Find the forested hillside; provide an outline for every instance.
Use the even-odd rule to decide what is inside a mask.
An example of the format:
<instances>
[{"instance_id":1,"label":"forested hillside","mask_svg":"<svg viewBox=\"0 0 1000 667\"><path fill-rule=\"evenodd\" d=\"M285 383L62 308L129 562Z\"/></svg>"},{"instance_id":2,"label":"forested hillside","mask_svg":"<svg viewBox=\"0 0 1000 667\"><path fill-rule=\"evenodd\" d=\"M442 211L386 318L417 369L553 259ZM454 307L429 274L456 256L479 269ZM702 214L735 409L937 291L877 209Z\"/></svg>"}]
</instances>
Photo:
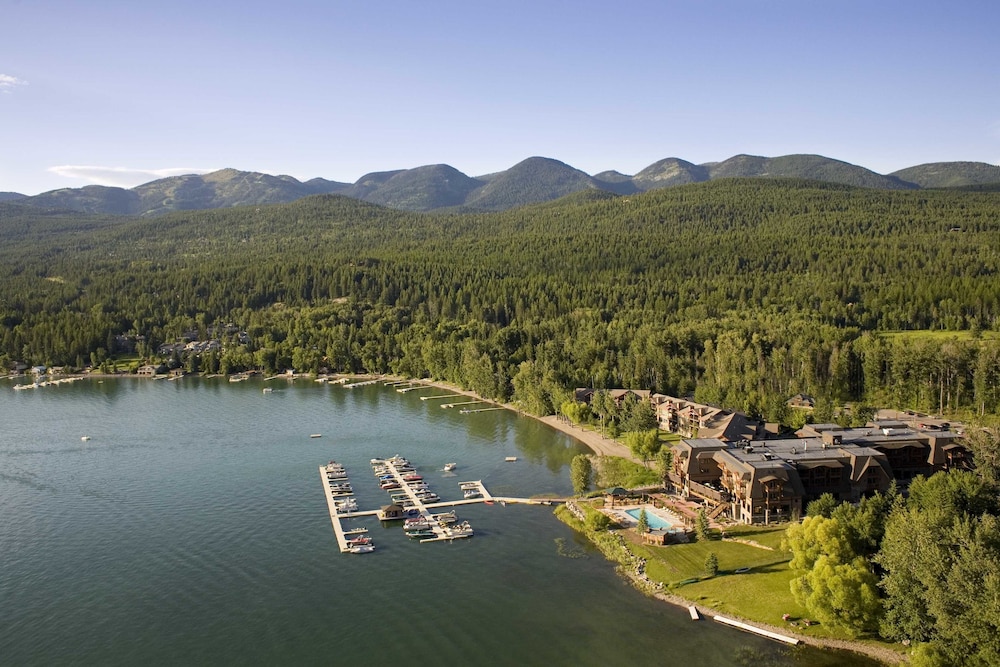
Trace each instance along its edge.
<instances>
[{"instance_id":1,"label":"forested hillside","mask_svg":"<svg viewBox=\"0 0 1000 667\"><path fill-rule=\"evenodd\" d=\"M213 326L230 323L249 334L249 344L229 339L223 353L179 360L194 370L264 369L394 372L452 380L489 396L519 399L537 411L552 411L574 386L626 386L682 394L780 420L786 399L797 391L819 396L825 405L852 399L926 410L998 410L1000 347L992 335L1000 319L1000 194L987 192L869 190L803 181L734 179L689 185L626 196L591 190L551 203L503 212L447 215L407 213L332 195L309 197L290 204L178 213L138 220L39 213L12 203L0 205L0 361L56 364L101 363L120 346L119 334L138 338L144 355L194 329L205 338ZM891 330L954 331L962 336L882 337Z\"/></svg>"}]
</instances>

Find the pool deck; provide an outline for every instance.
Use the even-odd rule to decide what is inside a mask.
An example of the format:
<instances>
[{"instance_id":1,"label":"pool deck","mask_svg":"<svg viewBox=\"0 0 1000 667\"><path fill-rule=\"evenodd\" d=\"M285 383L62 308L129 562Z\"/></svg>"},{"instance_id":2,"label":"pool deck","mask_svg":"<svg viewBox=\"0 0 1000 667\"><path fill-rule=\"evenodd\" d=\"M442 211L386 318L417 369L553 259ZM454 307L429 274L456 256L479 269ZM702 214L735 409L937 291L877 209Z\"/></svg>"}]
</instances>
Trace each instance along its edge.
<instances>
[{"instance_id":1,"label":"pool deck","mask_svg":"<svg viewBox=\"0 0 1000 667\"><path fill-rule=\"evenodd\" d=\"M647 517L653 516L670 525L671 529L684 530L684 520L671 511L660 508L657 508L650 504L633 504L631 505L617 505L613 508L606 508L602 511L622 525L630 527L636 526L638 522L636 518L626 513L626 510L638 510L645 509L647 513ZM657 528L661 526L651 526L651 528Z\"/></svg>"}]
</instances>

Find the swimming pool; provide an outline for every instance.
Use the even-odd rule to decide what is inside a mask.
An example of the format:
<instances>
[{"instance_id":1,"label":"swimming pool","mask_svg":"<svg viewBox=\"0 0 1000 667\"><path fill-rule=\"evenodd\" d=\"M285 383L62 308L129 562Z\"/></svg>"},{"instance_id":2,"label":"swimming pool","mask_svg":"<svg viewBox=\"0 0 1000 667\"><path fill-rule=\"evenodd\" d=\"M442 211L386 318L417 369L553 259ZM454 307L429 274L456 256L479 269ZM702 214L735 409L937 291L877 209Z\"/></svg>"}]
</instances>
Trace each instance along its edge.
<instances>
[{"instance_id":1,"label":"swimming pool","mask_svg":"<svg viewBox=\"0 0 1000 667\"><path fill-rule=\"evenodd\" d=\"M647 523L650 529L672 529L676 527L675 524L664 517L647 510L646 513ZM634 519L638 521L642 508L622 510L627 514Z\"/></svg>"}]
</instances>

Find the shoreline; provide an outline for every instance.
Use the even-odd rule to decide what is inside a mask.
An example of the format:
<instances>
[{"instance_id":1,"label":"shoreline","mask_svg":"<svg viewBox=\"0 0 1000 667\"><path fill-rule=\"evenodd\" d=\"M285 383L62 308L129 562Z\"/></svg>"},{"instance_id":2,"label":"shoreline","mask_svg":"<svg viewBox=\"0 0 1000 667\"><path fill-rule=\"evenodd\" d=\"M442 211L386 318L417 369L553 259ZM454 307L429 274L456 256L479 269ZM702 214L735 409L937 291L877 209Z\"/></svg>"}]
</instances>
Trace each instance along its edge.
<instances>
[{"instance_id":1,"label":"shoreline","mask_svg":"<svg viewBox=\"0 0 1000 667\"><path fill-rule=\"evenodd\" d=\"M538 417L518 409L515 405L482 398L477 393L446 382L427 379L414 379L388 374L333 374L329 377L362 380L378 380L384 382L411 382L466 396L488 404L506 409L541 422L573 438L599 456L617 456L639 463L625 445L575 425L559 415ZM783 628L752 620L727 611L727 615L749 625L796 638L801 642L815 647L847 651L867 656L889 665L905 662L905 655L888 648L845 640L807 636ZM647 581L643 581L636 573L618 563L616 569L627 578L634 588L660 601L684 609L694 606L706 620L723 613L676 594L649 590ZM143 376L125 373L113 374L87 373L83 374L59 374L59 378L102 379L130 378L145 379L167 379L166 376ZM302 375L276 376L281 379L294 380L308 376ZM7 379L19 379L27 376L6 375Z\"/></svg>"},{"instance_id":2,"label":"shoreline","mask_svg":"<svg viewBox=\"0 0 1000 667\"><path fill-rule=\"evenodd\" d=\"M904 655L891 649L845 640L807 636L787 629L748 619L730 612L725 613L673 593L651 592L645 588L646 583L629 569L618 564L618 569L636 589L660 601L686 610L693 605L706 620L724 615L758 628L798 639L801 643L820 648L848 651L878 660L888 665L899 664L905 661ZM474 392L443 382L421 379L413 382L464 395L517 413L542 422L582 443L596 455L617 456L637 462L626 446L595 433L574 425L558 415L539 417L521 411L515 406L481 398ZM395 376L386 376L378 379L404 381L408 379Z\"/></svg>"}]
</instances>

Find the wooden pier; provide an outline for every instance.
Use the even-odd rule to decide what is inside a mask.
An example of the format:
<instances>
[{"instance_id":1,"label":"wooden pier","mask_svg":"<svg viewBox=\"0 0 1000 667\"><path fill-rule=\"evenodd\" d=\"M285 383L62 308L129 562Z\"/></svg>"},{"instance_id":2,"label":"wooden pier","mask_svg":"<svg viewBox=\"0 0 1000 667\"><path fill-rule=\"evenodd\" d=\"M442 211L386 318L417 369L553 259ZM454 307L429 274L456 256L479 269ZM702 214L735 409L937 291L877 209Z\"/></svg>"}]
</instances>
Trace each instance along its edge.
<instances>
[{"instance_id":1,"label":"wooden pier","mask_svg":"<svg viewBox=\"0 0 1000 667\"><path fill-rule=\"evenodd\" d=\"M472 400L470 401L459 402L443 404L442 403L441 407L446 409L458 406L480 404L485 403L485 401L477 400Z\"/></svg>"},{"instance_id":2,"label":"wooden pier","mask_svg":"<svg viewBox=\"0 0 1000 667\"><path fill-rule=\"evenodd\" d=\"M801 642L799 639L767 630L725 617L717 615L713 617L715 621L761 636L778 641L793 645L797 645Z\"/></svg>"},{"instance_id":3,"label":"wooden pier","mask_svg":"<svg viewBox=\"0 0 1000 667\"><path fill-rule=\"evenodd\" d=\"M433 388L433 386L416 383L409 386L396 388L397 393L406 393L413 390L429 389Z\"/></svg>"},{"instance_id":4,"label":"wooden pier","mask_svg":"<svg viewBox=\"0 0 1000 667\"><path fill-rule=\"evenodd\" d=\"M331 488L327 476L327 466L322 464L319 468L322 483L327 500L334 532L340 549L342 553L346 553L350 551L350 547L347 542L347 538L341 522L341 517L338 509L336 505L336 495ZM359 514L352 511L351 516L356 516Z\"/></svg>"},{"instance_id":5,"label":"wooden pier","mask_svg":"<svg viewBox=\"0 0 1000 667\"><path fill-rule=\"evenodd\" d=\"M374 379L372 380L368 380L355 382L347 384L343 384L342 387L346 389L351 389L364 386L376 384L380 380Z\"/></svg>"}]
</instances>

